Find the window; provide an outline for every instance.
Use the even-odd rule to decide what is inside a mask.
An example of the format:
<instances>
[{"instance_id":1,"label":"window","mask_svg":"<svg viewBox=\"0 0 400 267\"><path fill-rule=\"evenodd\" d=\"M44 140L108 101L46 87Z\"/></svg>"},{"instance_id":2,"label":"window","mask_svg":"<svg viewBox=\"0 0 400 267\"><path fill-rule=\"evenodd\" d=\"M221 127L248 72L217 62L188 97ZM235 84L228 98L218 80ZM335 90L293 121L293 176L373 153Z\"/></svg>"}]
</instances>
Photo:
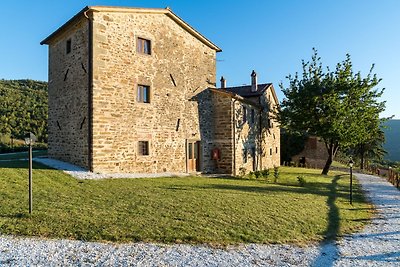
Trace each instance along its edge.
<instances>
[{"instance_id":1,"label":"window","mask_svg":"<svg viewBox=\"0 0 400 267\"><path fill-rule=\"evenodd\" d=\"M146 39L140 38L138 36L137 41L137 52L145 54L151 55L151 41Z\"/></svg>"},{"instance_id":2,"label":"window","mask_svg":"<svg viewBox=\"0 0 400 267\"><path fill-rule=\"evenodd\" d=\"M138 152L139 152L138 154L143 156L145 155L149 155L149 142L147 141L139 141L138 144Z\"/></svg>"},{"instance_id":3,"label":"window","mask_svg":"<svg viewBox=\"0 0 400 267\"><path fill-rule=\"evenodd\" d=\"M138 85L137 90L137 101L143 103L150 103L150 86L142 85Z\"/></svg>"},{"instance_id":4,"label":"window","mask_svg":"<svg viewBox=\"0 0 400 267\"><path fill-rule=\"evenodd\" d=\"M247 163L247 150L245 147L243 150L243 163Z\"/></svg>"},{"instance_id":5,"label":"window","mask_svg":"<svg viewBox=\"0 0 400 267\"><path fill-rule=\"evenodd\" d=\"M272 155L272 148L270 148L270 155Z\"/></svg>"},{"instance_id":6,"label":"window","mask_svg":"<svg viewBox=\"0 0 400 267\"><path fill-rule=\"evenodd\" d=\"M276 153L278 153L278 147L276 147Z\"/></svg>"},{"instance_id":7,"label":"window","mask_svg":"<svg viewBox=\"0 0 400 267\"><path fill-rule=\"evenodd\" d=\"M255 122L255 110L253 109L251 109L251 123L254 124Z\"/></svg>"},{"instance_id":8,"label":"window","mask_svg":"<svg viewBox=\"0 0 400 267\"><path fill-rule=\"evenodd\" d=\"M71 39L68 39L66 42L66 54L69 54L71 51L72 42Z\"/></svg>"},{"instance_id":9,"label":"window","mask_svg":"<svg viewBox=\"0 0 400 267\"><path fill-rule=\"evenodd\" d=\"M243 122L244 124L247 120L247 109L244 105L243 107Z\"/></svg>"}]
</instances>

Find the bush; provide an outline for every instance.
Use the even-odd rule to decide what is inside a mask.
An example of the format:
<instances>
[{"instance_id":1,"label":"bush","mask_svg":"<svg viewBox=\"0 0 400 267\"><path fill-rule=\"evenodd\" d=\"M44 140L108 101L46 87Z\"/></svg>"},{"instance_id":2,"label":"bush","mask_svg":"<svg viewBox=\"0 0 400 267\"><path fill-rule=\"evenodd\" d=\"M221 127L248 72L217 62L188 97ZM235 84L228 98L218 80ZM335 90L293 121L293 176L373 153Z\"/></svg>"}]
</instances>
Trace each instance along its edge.
<instances>
[{"instance_id":1,"label":"bush","mask_svg":"<svg viewBox=\"0 0 400 267\"><path fill-rule=\"evenodd\" d=\"M263 178L268 178L269 174L269 169L265 169L261 171L261 174Z\"/></svg>"},{"instance_id":2,"label":"bush","mask_svg":"<svg viewBox=\"0 0 400 267\"><path fill-rule=\"evenodd\" d=\"M304 177L302 176L297 176L297 180L298 180L300 186L303 187L306 185L306 181Z\"/></svg>"},{"instance_id":3,"label":"bush","mask_svg":"<svg viewBox=\"0 0 400 267\"><path fill-rule=\"evenodd\" d=\"M246 174L246 169L244 167L240 167L242 168L239 168L239 175L240 177L244 177Z\"/></svg>"},{"instance_id":4,"label":"bush","mask_svg":"<svg viewBox=\"0 0 400 267\"><path fill-rule=\"evenodd\" d=\"M275 166L274 167L274 183L277 183L279 176L279 167Z\"/></svg>"},{"instance_id":5,"label":"bush","mask_svg":"<svg viewBox=\"0 0 400 267\"><path fill-rule=\"evenodd\" d=\"M262 177L262 172L260 171L255 171L254 174L255 178L257 179Z\"/></svg>"}]
</instances>

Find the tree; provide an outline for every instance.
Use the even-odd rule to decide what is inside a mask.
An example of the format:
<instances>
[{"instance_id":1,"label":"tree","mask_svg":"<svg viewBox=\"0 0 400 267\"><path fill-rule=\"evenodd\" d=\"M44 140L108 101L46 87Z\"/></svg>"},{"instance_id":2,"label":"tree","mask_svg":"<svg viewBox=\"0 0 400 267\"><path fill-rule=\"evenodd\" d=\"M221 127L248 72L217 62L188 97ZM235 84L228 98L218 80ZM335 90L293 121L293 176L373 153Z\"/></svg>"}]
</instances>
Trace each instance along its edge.
<instances>
[{"instance_id":1,"label":"tree","mask_svg":"<svg viewBox=\"0 0 400 267\"><path fill-rule=\"evenodd\" d=\"M346 54L346 59L336 65L335 71L331 71L327 66L324 70L316 49L313 49L313 55L310 62L302 61L303 73L301 79L297 72L294 76L288 75L289 84L287 88L280 84L285 97L281 104L281 110L275 114L277 119L286 130L293 132L305 133L317 136L324 142L328 153L328 158L321 174L328 174L332 162L340 147L349 147L368 141L379 129L379 113L385 109L385 102L378 102L378 98L382 95L383 90L373 89L381 82L373 72L373 64L366 78L362 78L360 72L354 73L350 56Z\"/></svg>"},{"instance_id":2,"label":"tree","mask_svg":"<svg viewBox=\"0 0 400 267\"><path fill-rule=\"evenodd\" d=\"M377 131L375 136L371 135L369 140L367 140L362 143L356 144L353 149L353 154L358 157L360 158L360 169L364 169L366 163L368 163L368 159L371 159L379 161L383 160L383 158L386 153L386 152L383 147L383 145L385 141L385 137L384 133L380 128L379 131Z\"/></svg>"}]
</instances>

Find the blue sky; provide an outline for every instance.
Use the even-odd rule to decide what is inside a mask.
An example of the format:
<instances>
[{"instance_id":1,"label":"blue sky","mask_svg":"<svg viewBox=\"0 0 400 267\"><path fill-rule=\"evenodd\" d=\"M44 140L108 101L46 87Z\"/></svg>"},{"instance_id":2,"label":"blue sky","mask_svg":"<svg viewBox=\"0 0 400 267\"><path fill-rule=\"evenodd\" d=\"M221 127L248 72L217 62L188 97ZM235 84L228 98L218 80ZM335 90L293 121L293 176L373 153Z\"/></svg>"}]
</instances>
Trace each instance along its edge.
<instances>
[{"instance_id":1,"label":"blue sky","mask_svg":"<svg viewBox=\"0 0 400 267\"><path fill-rule=\"evenodd\" d=\"M168 6L179 16L224 50L218 54L217 73L218 81L221 74L226 78L228 87L250 83L250 74L253 69L257 70L259 82L273 82L278 93L279 99L283 97L278 85L281 81L287 85L286 75L301 71L301 59L310 60L313 47L317 48L324 64L334 67L336 63L344 59L346 53L351 54L354 68L364 74L368 72L372 63L376 63L375 72L382 80L379 88L386 88L383 100L387 100L387 110L382 116L395 115L395 119L400 119L400 91L398 90L400 73L400 0L337 0L333 1L307 0L262 0L246 1L204 0L200 1L188 0L165 1L161 0L134 1L110 0L84 1L72 0L67 1L53 0L2 0L0 6L1 51L0 78L7 79L16 79L27 78L39 80L47 80L47 47L39 45L40 41L46 37L86 5L104 5L163 8Z\"/></svg>"}]
</instances>

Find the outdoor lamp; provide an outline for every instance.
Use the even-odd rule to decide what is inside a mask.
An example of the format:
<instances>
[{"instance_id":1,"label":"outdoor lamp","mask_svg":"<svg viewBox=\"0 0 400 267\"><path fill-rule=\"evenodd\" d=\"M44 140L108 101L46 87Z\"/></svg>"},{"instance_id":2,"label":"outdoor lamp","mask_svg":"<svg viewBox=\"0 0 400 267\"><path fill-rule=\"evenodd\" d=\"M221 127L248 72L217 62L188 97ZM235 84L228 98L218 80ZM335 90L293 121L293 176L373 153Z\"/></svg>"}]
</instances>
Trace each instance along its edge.
<instances>
[{"instance_id":1,"label":"outdoor lamp","mask_svg":"<svg viewBox=\"0 0 400 267\"><path fill-rule=\"evenodd\" d=\"M349 163L350 168L352 168L354 163L354 162L351 157Z\"/></svg>"},{"instance_id":2,"label":"outdoor lamp","mask_svg":"<svg viewBox=\"0 0 400 267\"><path fill-rule=\"evenodd\" d=\"M29 145L28 155L29 157L29 167L28 186L28 190L29 208L29 214L33 213L32 212L32 144L37 140L36 136L32 133L30 132L24 139L26 145Z\"/></svg>"}]
</instances>

